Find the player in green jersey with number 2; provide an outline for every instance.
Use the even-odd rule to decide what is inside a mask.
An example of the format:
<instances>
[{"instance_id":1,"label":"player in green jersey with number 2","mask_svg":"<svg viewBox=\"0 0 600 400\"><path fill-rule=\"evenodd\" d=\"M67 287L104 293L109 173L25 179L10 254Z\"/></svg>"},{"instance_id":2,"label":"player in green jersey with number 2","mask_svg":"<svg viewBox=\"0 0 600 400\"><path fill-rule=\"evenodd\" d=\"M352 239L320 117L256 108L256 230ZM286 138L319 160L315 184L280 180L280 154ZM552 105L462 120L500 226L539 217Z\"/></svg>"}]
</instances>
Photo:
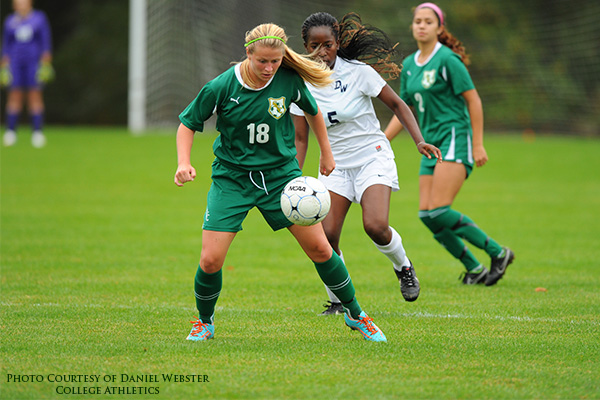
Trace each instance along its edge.
<instances>
[{"instance_id":1,"label":"player in green jersey with number 2","mask_svg":"<svg viewBox=\"0 0 600 400\"><path fill-rule=\"evenodd\" d=\"M293 102L306 113L321 150L319 172L328 176L335 167L324 121L317 104L305 85L305 81L317 86L328 86L332 81L327 66L296 53L286 45L287 38L283 29L275 24L262 24L247 33L245 39L246 59L206 84L197 96L179 116L181 123L177 131L178 166L174 179L176 185L180 186L195 179L196 173L190 162L194 131L203 131L205 121L214 113L218 114L216 125L219 135L212 146L216 157L212 164L212 182L207 198L207 207L204 215L201 256L195 279L194 289L199 316L186 340L203 341L214 338L214 311L222 286L222 267L230 246L249 210L256 206L273 230L288 228L315 266L321 279L341 300L345 308L345 322L351 329L360 331L365 339L378 342L386 341L385 336L361 308L355 297L355 290L345 265L329 244L321 224L306 226L295 225L288 221L280 207L280 196L283 188L291 180L302 175L296 156L294 125L288 111Z\"/></svg>"},{"instance_id":2,"label":"player in green jersey with number 2","mask_svg":"<svg viewBox=\"0 0 600 400\"><path fill-rule=\"evenodd\" d=\"M419 184L419 217L440 244L467 268L463 278L463 284L484 284L488 286L496 284L514 258L514 253L508 248L500 245L483 231L467 216L451 208L453 201L475 165L484 166L488 159L483 143L483 113L481 101L467 70L468 58L461 43L446 30L443 11L435 4L427 2L417 6L413 15L412 32L418 46L418 51L404 59L401 80L400 97L415 111L424 139L442 151L443 162L438 164L433 160L423 157L421 162ZM492 258L489 270L477 260L464 243L462 239L484 250ZM389 140L393 139L403 128L397 118L393 117L385 132Z\"/></svg>"}]
</instances>

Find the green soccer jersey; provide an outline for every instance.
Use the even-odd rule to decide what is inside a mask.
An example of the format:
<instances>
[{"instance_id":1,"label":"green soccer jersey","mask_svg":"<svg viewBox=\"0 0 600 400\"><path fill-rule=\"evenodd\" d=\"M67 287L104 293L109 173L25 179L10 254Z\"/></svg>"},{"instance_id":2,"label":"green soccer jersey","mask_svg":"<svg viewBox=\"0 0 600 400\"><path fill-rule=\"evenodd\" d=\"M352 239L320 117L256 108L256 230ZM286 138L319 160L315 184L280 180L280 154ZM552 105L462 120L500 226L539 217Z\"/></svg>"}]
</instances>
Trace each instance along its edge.
<instances>
[{"instance_id":1,"label":"green soccer jersey","mask_svg":"<svg viewBox=\"0 0 600 400\"><path fill-rule=\"evenodd\" d=\"M470 137L472 133L469 114L464 99L460 94L468 90L474 89L474 85L466 68L459 56L446 46L438 43L429 59L422 64L417 63L419 51L409 56L404 60L401 78L400 96L408 105L413 106L416 112L422 133L426 141L432 144L437 145L452 132L468 132Z\"/></svg>"},{"instance_id":2,"label":"green soccer jersey","mask_svg":"<svg viewBox=\"0 0 600 400\"><path fill-rule=\"evenodd\" d=\"M288 111L291 103L295 103L304 111L315 116L319 108L300 76L293 70L281 67L266 86L258 90L251 89L242 83L239 63L205 85L196 97L179 116L180 120L186 127L199 132L203 130L205 121L216 111L217 115L216 129L220 133L212 146L216 158L230 165L249 170L271 169L289 163L296 155L294 126Z\"/></svg>"}]
</instances>

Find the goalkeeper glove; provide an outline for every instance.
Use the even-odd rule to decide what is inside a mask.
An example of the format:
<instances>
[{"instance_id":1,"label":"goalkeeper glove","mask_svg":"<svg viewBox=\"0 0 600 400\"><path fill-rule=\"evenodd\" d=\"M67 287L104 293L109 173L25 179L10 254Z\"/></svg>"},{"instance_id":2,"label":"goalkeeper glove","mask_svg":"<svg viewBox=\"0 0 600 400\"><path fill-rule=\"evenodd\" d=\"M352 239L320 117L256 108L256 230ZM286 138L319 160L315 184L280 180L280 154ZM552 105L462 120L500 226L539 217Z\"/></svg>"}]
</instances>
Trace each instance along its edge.
<instances>
[{"instance_id":1,"label":"goalkeeper glove","mask_svg":"<svg viewBox=\"0 0 600 400\"><path fill-rule=\"evenodd\" d=\"M38 83L47 83L53 80L55 76L55 73L53 68L51 64L49 63L41 63L37 71L36 76Z\"/></svg>"},{"instance_id":2,"label":"goalkeeper glove","mask_svg":"<svg viewBox=\"0 0 600 400\"><path fill-rule=\"evenodd\" d=\"M0 70L0 86L3 87L7 87L11 85L13 78L10 69L8 65L4 65Z\"/></svg>"}]
</instances>

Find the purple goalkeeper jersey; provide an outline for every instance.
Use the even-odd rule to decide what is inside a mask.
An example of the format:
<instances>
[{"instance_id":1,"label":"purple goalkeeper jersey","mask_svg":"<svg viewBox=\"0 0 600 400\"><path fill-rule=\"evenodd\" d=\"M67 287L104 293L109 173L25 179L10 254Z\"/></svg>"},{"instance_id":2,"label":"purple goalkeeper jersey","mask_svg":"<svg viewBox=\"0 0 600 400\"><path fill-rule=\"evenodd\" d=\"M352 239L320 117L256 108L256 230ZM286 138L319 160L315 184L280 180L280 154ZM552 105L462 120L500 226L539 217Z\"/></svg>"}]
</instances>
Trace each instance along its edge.
<instances>
[{"instance_id":1,"label":"purple goalkeeper jersey","mask_svg":"<svg viewBox=\"0 0 600 400\"><path fill-rule=\"evenodd\" d=\"M5 19L2 44L2 56L6 55L10 58L11 62L36 62L40 60L42 54L47 51L51 52L51 34L49 25L45 12L38 10L33 10L24 18L14 12Z\"/></svg>"}]
</instances>

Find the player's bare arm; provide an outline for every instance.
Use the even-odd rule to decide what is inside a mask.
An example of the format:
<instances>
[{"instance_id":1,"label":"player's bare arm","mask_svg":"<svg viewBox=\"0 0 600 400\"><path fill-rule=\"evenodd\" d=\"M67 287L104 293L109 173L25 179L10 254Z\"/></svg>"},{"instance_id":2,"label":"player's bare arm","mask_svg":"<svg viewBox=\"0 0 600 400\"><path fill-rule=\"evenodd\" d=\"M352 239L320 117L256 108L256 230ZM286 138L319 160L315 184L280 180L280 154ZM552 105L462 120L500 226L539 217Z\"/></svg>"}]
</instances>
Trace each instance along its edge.
<instances>
[{"instance_id":1,"label":"player's bare arm","mask_svg":"<svg viewBox=\"0 0 600 400\"><path fill-rule=\"evenodd\" d=\"M408 106L393 90L389 85L385 85L378 97L381 100L394 112L395 116L402 126L406 127L416 145L419 152L429 158L435 157L441 162L442 157L440 151L437 147L425 142L417 122L412 112ZM386 137L390 138L386 132Z\"/></svg>"},{"instance_id":2,"label":"player's bare arm","mask_svg":"<svg viewBox=\"0 0 600 400\"><path fill-rule=\"evenodd\" d=\"M470 117L473 135L473 156L476 166L480 167L486 164L488 160L488 156L483 143L483 111L481 99L476 89L472 89L461 93L466 102Z\"/></svg>"},{"instance_id":3,"label":"player's bare arm","mask_svg":"<svg viewBox=\"0 0 600 400\"><path fill-rule=\"evenodd\" d=\"M196 176L196 171L192 166L190 161L192 144L193 144L194 132L182 124L180 124L177 131L177 135L176 139L178 160L178 167L174 177L174 183L179 187L183 186L185 182L193 181Z\"/></svg>"},{"instance_id":4,"label":"player's bare arm","mask_svg":"<svg viewBox=\"0 0 600 400\"><path fill-rule=\"evenodd\" d=\"M386 136L386 138L390 141L396 137L401 131L404 128L398 119L394 114L389 122L384 132Z\"/></svg>"},{"instance_id":5,"label":"player's bare arm","mask_svg":"<svg viewBox=\"0 0 600 400\"><path fill-rule=\"evenodd\" d=\"M293 118L295 129L295 142L297 153L296 157L299 163L301 170L305 161L308 145L309 126L305 117L301 116L294 115Z\"/></svg>"},{"instance_id":6,"label":"player's bare arm","mask_svg":"<svg viewBox=\"0 0 600 400\"><path fill-rule=\"evenodd\" d=\"M305 114L309 125L315 134L318 143L321 151L320 160L320 165L319 172L327 177L335 168L335 162L327 134L325 123L320 110L318 112L314 117L309 114Z\"/></svg>"}]
</instances>

